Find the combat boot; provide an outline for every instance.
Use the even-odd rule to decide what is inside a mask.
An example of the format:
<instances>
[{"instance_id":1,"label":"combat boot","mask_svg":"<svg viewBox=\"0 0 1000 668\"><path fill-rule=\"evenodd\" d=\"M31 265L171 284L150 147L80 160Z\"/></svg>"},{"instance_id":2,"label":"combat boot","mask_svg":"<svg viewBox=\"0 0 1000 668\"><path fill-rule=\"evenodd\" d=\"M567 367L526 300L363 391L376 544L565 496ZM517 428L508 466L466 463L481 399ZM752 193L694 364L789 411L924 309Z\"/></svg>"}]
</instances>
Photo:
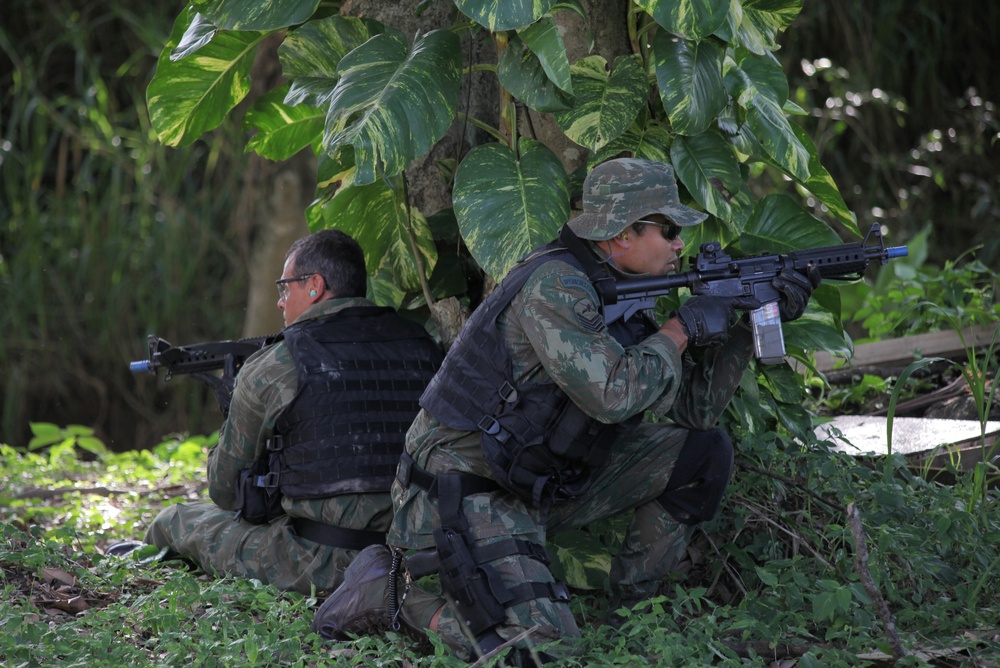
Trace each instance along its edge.
<instances>
[{"instance_id":1,"label":"combat boot","mask_svg":"<svg viewBox=\"0 0 1000 668\"><path fill-rule=\"evenodd\" d=\"M392 553L385 545L371 545L360 552L344 572L344 581L326 600L315 613L312 630L328 640L346 640L352 635L379 633L393 628L394 621L401 622L399 627L419 639L426 639L425 631L433 615L444 601L414 588L406 588L401 572L395 574L397 587L395 594L400 609L397 620L392 619L390 583L393 562Z\"/></svg>"}]
</instances>

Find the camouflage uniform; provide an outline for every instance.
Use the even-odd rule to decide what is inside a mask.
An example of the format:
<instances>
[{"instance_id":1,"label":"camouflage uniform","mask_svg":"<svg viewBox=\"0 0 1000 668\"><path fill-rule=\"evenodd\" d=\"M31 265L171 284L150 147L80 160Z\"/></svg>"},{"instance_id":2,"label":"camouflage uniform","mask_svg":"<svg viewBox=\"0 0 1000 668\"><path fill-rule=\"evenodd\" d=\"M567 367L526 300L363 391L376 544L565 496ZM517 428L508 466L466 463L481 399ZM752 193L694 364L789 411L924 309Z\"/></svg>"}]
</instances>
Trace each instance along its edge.
<instances>
[{"instance_id":1,"label":"camouflage uniform","mask_svg":"<svg viewBox=\"0 0 1000 668\"><path fill-rule=\"evenodd\" d=\"M306 518L338 527L385 532L389 527L392 504L388 493L348 494L313 500L282 498L285 515L268 524L256 525L234 520L236 505L236 486L240 473L263 454L266 440L275 433L276 420L297 393L296 367L285 344L281 341L249 358L238 376L228 418L222 427L218 445L209 453L208 468L209 495L214 503L179 504L167 507L157 515L146 534L145 541L196 561L206 572L258 579L282 589L309 594L313 585L319 591L335 589L342 580L343 572L358 551L318 544L297 536L290 524L292 518ZM369 300L357 298L324 300L308 309L295 322L323 317L354 306L373 306Z\"/></svg>"},{"instance_id":2,"label":"camouflage uniform","mask_svg":"<svg viewBox=\"0 0 1000 668\"><path fill-rule=\"evenodd\" d=\"M506 492L472 494L461 503L476 547L515 537L544 545L548 533L582 526L633 508L634 514L624 544L614 560L611 576L613 592L628 600L654 595L658 581L671 571L686 546L689 528L675 521L656 500L663 492L689 431L711 429L736 390L753 349L749 329L739 324L723 346L698 350L700 359L681 353L667 336L659 332L626 349L610 336L599 317L599 297L584 272L556 259L538 267L498 319L499 330L511 354L515 384L554 380L584 412L604 423L618 423L647 410L669 421L657 424L645 423L621 433L610 446L610 460L595 472L591 488L583 498L554 505L548 518L520 497ZM407 434L407 450L418 466L433 474L464 473L490 478L493 474L480 445L480 433L453 430L421 410ZM555 653L570 651L579 632L567 604L540 597L506 609L506 622L494 630L506 640L536 625L541 627L520 645L536 645L562 639ZM438 526L437 500L415 485L404 487L397 481L392 490L395 513L387 543L408 551L435 547L432 531ZM508 586L530 581L553 582L552 575L541 562L518 554L493 562ZM451 606L444 607L437 632L465 658L473 657L473 648Z\"/></svg>"}]
</instances>

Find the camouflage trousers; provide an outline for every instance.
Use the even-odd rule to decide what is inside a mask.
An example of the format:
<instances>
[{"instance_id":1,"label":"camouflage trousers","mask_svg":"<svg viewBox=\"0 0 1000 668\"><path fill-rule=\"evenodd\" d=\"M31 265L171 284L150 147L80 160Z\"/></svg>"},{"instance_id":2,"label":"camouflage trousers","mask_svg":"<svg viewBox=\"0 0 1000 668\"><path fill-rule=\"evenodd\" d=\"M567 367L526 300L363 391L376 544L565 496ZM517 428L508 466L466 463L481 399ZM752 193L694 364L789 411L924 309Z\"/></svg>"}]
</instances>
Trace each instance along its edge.
<instances>
[{"instance_id":1,"label":"camouflage trousers","mask_svg":"<svg viewBox=\"0 0 1000 668\"><path fill-rule=\"evenodd\" d=\"M147 530L145 542L168 549L170 553L195 561L206 573L255 579L283 590L309 594L314 585L317 592L332 591L343 581L343 572L358 552L316 543L296 535L288 515L277 518L269 524L256 525L234 520L232 511L223 510L211 502L169 505L157 515ZM375 525L362 527L375 530L387 530L389 521L383 519Z\"/></svg>"},{"instance_id":2,"label":"camouflage trousers","mask_svg":"<svg viewBox=\"0 0 1000 668\"><path fill-rule=\"evenodd\" d=\"M634 511L622 547L614 557L610 577L612 593L624 600L639 600L656 594L658 583L673 570L686 548L692 527L676 522L656 500L664 491L689 432L673 425L642 424L617 436L608 463L595 475L589 492L582 499L556 504L545 518L541 511L514 494L499 492L468 495L462 501L462 512L469 525L470 547L478 548L513 537L545 546L547 534L580 527L628 511ZM539 597L505 608L506 620L493 630L505 641L537 626L533 632L516 646L525 649L560 641L545 651L554 656L572 654L580 633L567 603ZM404 549L427 547L426 534L433 530L439 513L428 511L435 501L422 491L414 495L412 486L405 492L397 482L393 501L404 496L404 506L397 508L388 544ZM554 578L546 564L527 555L512 555L490 562L508 588L527 582L554 583ZM456 609L442 597L443 608L437 628L438 634L466 661L477 654L473 639L469 638ZM431 473L442 473L432 453L426 464ZM445 457L455 464L455 448ZM459 446L464 455L472 455L473 449ZM482 470L477 462L469 468Z\"/></svg>"}]
</instances>

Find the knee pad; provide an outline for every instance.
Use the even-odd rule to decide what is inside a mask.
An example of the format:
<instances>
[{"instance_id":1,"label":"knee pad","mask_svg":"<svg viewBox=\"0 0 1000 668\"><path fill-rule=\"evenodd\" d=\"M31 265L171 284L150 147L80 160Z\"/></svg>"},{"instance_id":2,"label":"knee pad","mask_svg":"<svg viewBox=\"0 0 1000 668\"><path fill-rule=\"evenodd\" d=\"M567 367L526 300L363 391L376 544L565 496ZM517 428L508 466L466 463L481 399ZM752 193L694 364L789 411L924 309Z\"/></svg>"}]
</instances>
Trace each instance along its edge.
<instances>
[{"instance_id":1,"label":"knee pad","mask_svg":"<svg viewBox=\"0 0 1000 668\"><path fill-rule=\"evenodd\" d=\"M665 490L656 500L678 522L691 525L711 519L716 515L733 468L733 447L730 439L724 431L718 428L705 431L690 431L669 479Z\"/></svg>"}]
</instances>

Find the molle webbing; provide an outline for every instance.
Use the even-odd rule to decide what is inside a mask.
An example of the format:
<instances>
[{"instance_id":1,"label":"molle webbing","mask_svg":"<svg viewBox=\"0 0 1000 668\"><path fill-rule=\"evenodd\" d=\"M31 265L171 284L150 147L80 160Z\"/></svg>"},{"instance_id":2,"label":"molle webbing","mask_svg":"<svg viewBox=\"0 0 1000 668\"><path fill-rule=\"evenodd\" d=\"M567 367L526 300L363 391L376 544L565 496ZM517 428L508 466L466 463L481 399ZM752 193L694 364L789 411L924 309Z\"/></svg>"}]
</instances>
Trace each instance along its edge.
<instances>
[{"instance_id":1,"label":"molle webbing","mask_svg":"<svg viewBox=\"0 0 1000 668\"><path fill-rule=\"evenodd\" d=\"M385 492L389 490L408 429L419 408L418 399L440 363L441 352L422 327L395 314L392 310L374 307L348 308L331 316L288 327L283 336L297 367L299 383L297 395L277 420L276 435L267 443L272 460L270 483L277 483L284 495L293 498L319 498L346 493Z\"/></svg>"}]
</instances>

